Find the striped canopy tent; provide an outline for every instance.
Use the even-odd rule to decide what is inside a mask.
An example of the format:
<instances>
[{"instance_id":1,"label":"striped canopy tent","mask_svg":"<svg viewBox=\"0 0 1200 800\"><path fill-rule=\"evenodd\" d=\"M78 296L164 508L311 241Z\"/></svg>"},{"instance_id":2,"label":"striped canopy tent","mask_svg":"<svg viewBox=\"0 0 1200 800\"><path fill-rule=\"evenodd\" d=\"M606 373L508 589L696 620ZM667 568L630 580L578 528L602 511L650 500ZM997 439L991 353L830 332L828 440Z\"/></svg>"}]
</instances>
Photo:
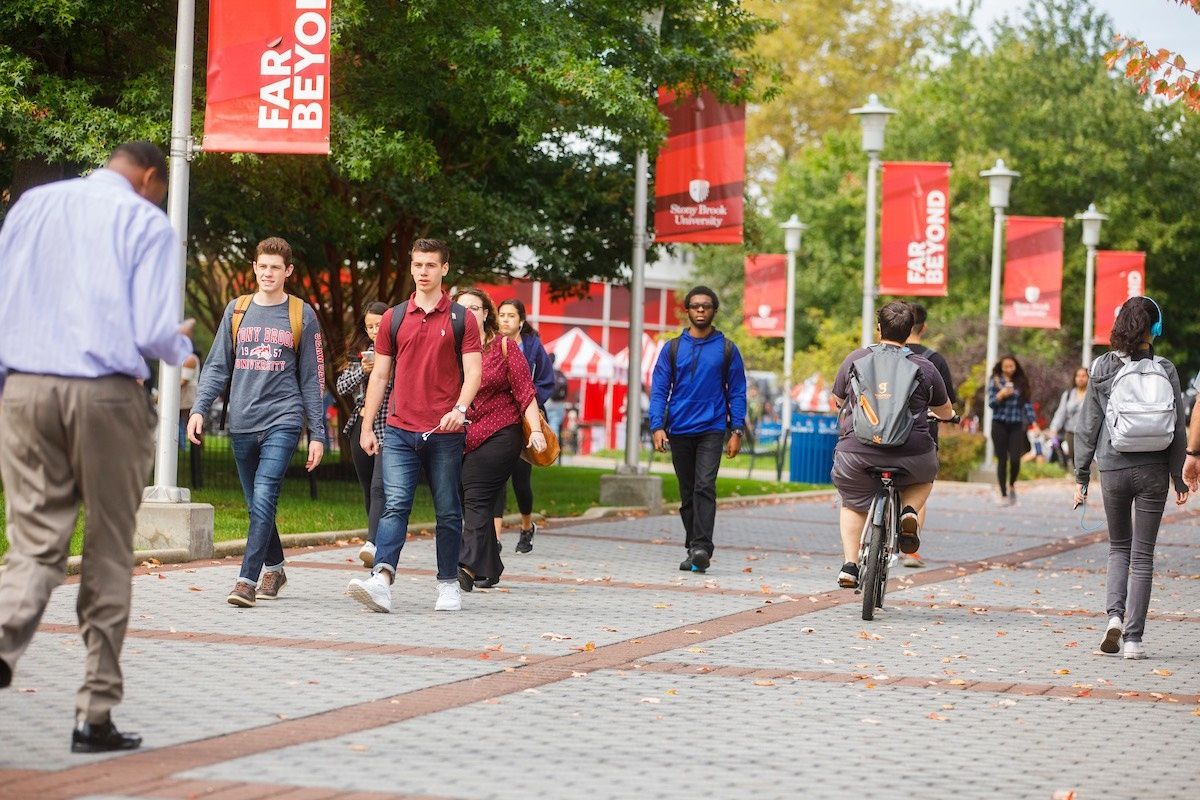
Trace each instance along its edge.
<instances>
[{"instance_id":1,"label":"striped canopy tent","mask_svg":"<svg viewBox=\"0 0 1200 800\"><path fill-rule=\"evenodd\" d=\"M642 380L642 385L646 387L650 386L654 368L661 353L665 350L667 342L658 340L643 332L640 369ZM617 370L616 375L618 380L628 382L629 348L627 347L616 354L615 358Z\"/></svg>"},{"instance_id":2,"label":"striped canopy tent","mask_svg":"<svg viewBox=\"0 0 1200 800\"><path fill-rule=\"evenodd\" d=\"M612 380L616 372L615 358L578 327L573 327L557 339L545 344L546 350L555 357L555 364L569 379L589 379Z\"/></svg>"}]
</instances>

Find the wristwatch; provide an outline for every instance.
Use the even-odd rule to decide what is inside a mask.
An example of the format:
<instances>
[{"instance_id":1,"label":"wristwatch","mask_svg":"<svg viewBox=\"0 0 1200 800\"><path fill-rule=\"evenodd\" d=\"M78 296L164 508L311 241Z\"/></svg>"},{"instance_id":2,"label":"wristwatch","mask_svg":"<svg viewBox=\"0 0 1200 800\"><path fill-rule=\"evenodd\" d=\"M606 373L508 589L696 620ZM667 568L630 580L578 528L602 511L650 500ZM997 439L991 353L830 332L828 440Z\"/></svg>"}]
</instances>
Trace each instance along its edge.
<instances>
[{"instance_id":1,"label":"wristwatch","mask_svg":"<svg viewBox=\"0 0 1200 800\"><path fill-rule=\"evenodd\" d=\"M468 407L464 405L459 404L454 406L453 410L457 411L465 415L468 411Z\"/></svg>"},{"instance_id":2,"label":"wristwatch","mask_svg":"<svg viewBox=\"0 0 1200 800\"><path fill-rule=\"evenodd\" d=\"M1189 456L1200 457L1200 450L1186 450L1186 454Z\"/></svg>"},{"instance_id":3,"label":"wristwatch","mask_svg":"<svg viewBox=\"0 0 1200 800\"><path fill-rule=\"evenodd\" d=\"M739 428L731 430L731 435L745 438L744 437L744 430Z\"/></svg>"}]
</instances>

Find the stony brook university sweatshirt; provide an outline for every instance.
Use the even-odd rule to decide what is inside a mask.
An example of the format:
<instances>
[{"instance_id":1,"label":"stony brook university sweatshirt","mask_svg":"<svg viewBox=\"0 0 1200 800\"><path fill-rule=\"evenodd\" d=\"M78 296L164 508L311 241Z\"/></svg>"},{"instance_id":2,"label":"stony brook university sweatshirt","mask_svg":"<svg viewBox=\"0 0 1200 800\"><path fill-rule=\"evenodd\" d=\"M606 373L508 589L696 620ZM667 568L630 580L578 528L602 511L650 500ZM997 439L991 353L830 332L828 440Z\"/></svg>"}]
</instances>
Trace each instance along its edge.
<instances>
[{"instance_id":1,"label":"stony brook university sweatshirt","mask_svg":"<svg viewBox=\"0 0 1200 800\"><path fill-rule=\"evenodd\" d=\"M315 313L308 303L304 305L302 335L298 348L293 341L287 302L272 306L262 306L252 302L240 322L236 349L231 342L231 323L234 305L233 300L227 306L202 372L193 413L207 414L214 401L225 389L229 376L233 376L228 412L229 430L235 433L259 432L275 427L307 427L309 440L325 440L323 411L324 359L320 329Z\"/></svg>"}]
</instances>

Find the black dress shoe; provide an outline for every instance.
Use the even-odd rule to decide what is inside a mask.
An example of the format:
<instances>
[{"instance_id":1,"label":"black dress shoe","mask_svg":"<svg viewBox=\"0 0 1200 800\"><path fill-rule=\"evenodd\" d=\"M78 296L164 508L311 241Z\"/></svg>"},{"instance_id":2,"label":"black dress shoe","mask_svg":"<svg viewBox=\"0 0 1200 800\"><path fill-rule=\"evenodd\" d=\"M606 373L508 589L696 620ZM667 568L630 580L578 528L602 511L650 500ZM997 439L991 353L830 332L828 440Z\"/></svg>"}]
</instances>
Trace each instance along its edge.
<instances>
[{"instance_id":1,"label":"black dress shoe","mask_svg":"<svg viewBox=\"0 0 1200 800\"><path fill-rule=\"evenodd\" d=\"M485 578L476 578L474 586L481 588L491 588L499 584L499 579L487 577Z\"/></svg>"},{"instance_id":2,"label":"black dress shoe","mask_svg":"<svg viewBox=\"0 0 1200 800\"><path fill-rule=\"evenodd\" d=\"M691 548L690 555L690 559L692 563L692 569L694 572L705 573L710 564L711 555L701 547Z\"/></svg>"},{"instance_id":3,"label":"black dress shoe","mask_svg":"<svg viewBox=\"0 0 1200 800\"><path fill-rule=\"evenodd\" d=\"M118 732L111 721L95 724L84 722L78 722L72 734L71 751L77 753L93 753L137 749L142 744L142 736Z\"/></svg>"},{"instance_id":4,"label":"black dress shoe","mask_svg":"<svg viewBox=\"0 0 1200 800\"><path fill-rule=\"evenodd\" d=\"M11 668L0 658L0 688L6 688L11 684L12 676Z\"/></svg>"}]
</instances>

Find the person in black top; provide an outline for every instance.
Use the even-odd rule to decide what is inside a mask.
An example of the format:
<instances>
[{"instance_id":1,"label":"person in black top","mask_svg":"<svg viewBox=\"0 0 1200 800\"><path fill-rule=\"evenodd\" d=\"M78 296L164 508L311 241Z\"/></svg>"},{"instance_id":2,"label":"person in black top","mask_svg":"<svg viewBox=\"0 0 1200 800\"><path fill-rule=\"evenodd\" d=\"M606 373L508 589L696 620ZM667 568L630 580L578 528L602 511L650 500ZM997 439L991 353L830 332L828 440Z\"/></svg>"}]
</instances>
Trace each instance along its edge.
<instances>
[{"instance_id":1,"label":"person in black top","mask_svg":"<svg viewBox=\"0 0 1200 800\"><path fill-rule=\"evenodd\" d=\"M949 401L954 406L959 402L947 360L941 354L923 344L922 339L928 329L927 320L927 309L920 303L913 302L909 304L913 311L914 321L912 331L904 344L915 353L924 357L931 362L943 379ZM901 561L904 566L914 568L924 567L924 563L919 553L905 554L901 553ZM936 448L938 441L939 425L934 424L929 427ZM927 505L919 510L919 525L924 528Z\"/></svg>"}]
</instances>

